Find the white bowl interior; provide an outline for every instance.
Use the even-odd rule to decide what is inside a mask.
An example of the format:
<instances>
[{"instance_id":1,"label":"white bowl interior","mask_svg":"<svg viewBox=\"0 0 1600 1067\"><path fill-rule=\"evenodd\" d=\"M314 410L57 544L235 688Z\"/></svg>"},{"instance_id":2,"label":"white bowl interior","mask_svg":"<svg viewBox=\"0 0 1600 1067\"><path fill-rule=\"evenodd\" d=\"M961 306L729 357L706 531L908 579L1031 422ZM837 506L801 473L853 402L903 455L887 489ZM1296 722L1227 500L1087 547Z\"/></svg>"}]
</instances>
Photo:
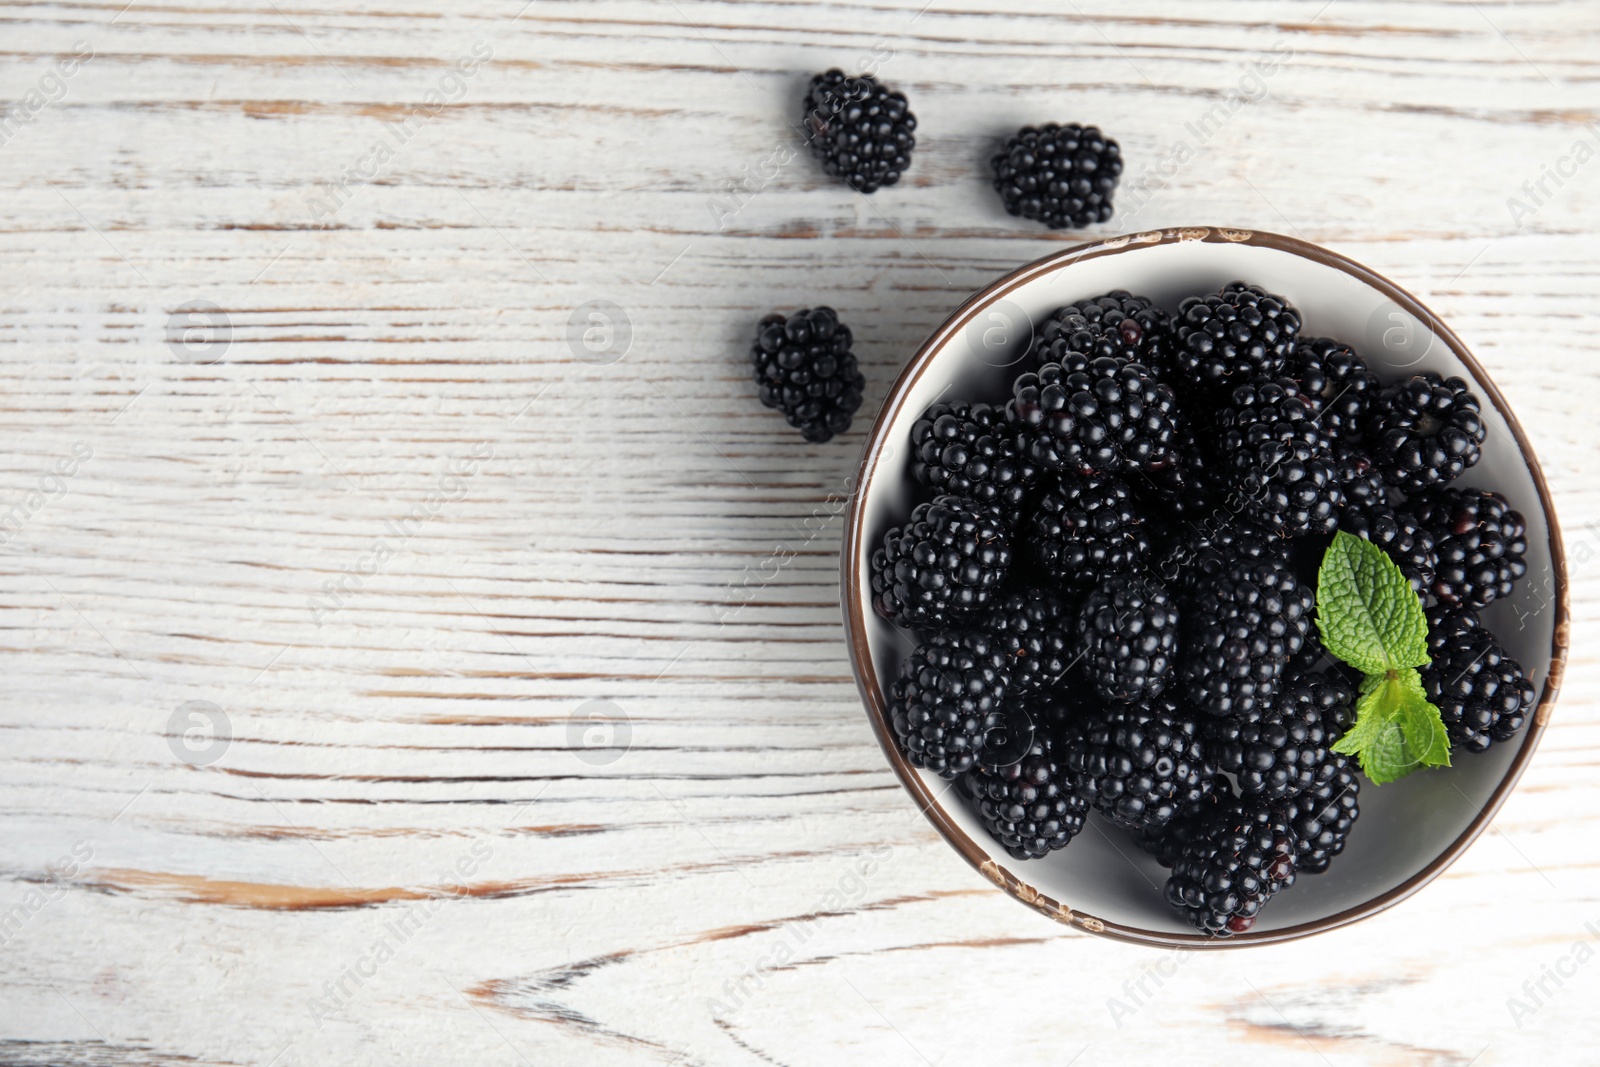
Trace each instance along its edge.
<instances>
[{"instance_id":1,"label":"white bowl interior","mask_svg":"<svg viewBox=\"0 0 1600 1067\"><path fill-rule=\"evenodd\" d=\"M1183 296L1211 292L1238 278L1287 296L1303 312L1305 336L1332 336L1354 346L1384 382L1425 369L1477 381L1467 366L1423 324L1364 281L1334 266L1263 245L1212 240L1136 245L1114 255L1082 259L1034 277L1003 296L1011 305L992 316L980 311L982 330L1014 327L1017 307L1036 322L1060 306L1120 288L1151 296L1172 311ZM1422 871L1460 836L1483 808L1527 738L1526 733L1481 755L1458 754L1449 770L1419 772L1380 788L1362 779L1359 818L1345 850L1325 874L1304 877L1265 908L1255 930L1264 933L1323 919L1387 893ZM939 802L970 839L1016 878L1082 914L1164 935L1194 932L1161 897L1166 871L1097 816L1070 847L1041 860L1014 861L994 843L967 807L950 792ZM1529 574L1510 601L1497 602L1484 616L1504 645L1529 670L1542 695L1551 658L1555 612L1549 530L1533 476L1507 424L1477 382L1489 431L1481 462L1458 482L1502 492L1527 517ZM1005 400L1014 369L995 365L1006 360L984 353L978 326L951 333L887 427L885 464L872 479L862 506L866 537L857 580L867 590L870 549L913 508L916 488L906 467L910 429L922 411L937 399ZM913 644L907 635L867 610L866 636L880 681L892 680ZM922 770L930 795L940 794L947 783Z\"/></svg>"}]
</instances>

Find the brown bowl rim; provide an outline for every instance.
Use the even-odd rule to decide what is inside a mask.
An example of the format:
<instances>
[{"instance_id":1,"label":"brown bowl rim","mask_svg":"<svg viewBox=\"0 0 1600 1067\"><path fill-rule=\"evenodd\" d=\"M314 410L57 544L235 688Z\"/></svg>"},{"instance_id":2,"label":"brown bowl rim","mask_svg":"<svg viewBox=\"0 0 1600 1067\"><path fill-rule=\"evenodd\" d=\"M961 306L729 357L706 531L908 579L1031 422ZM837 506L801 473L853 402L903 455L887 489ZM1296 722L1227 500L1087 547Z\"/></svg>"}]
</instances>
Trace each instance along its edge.
<instances>
[{"instance_id":1,"label":"brown bowl rim","mask_svg":"<svg viewBox=\"0 0 1600 1067\"><path fill-rule=\"evenodd\" d=\"M1342 255L1297 238L1256 230L1198 225L1143 232L1085 242L1020 267L973 294L925 341L895 380L877 414L865 442L847 512L841 559L844 622L855 679L878 741L900 781L935 828L966 861L1011 896L1063 924L1122 941L1164 948L1237 948L1285 942L1340 928L1384 911L1420 890L1447 869L1482 833L1523 774L1543 734L1559 692L1567 660L1569 617L1566 563L1561 533L1545 476L1523 428L1500 391L1462 341L1430 309L1386 277ZM869 602L858 579L864 544L864 502L885 445L885 429L903 406L907 392L931 364L932 356L985 307L1038 276L1076 262L1129 251L1194 240L1257 245L1288 253L1343 271L1375 289L1426 325L1461 361L1509 427L1535 484L1548 528L1556 611L1550 661L1541 697L1517 754L1489 799L1466 829L1417 874L1384 893L1327 917L1277 930L1245 933L1224 939L1143 929L1086 915L1043 894L992 857L947 816L939 800L948 788L932 795L894 742L867 638Z\"/></svg>"}]
</instances>

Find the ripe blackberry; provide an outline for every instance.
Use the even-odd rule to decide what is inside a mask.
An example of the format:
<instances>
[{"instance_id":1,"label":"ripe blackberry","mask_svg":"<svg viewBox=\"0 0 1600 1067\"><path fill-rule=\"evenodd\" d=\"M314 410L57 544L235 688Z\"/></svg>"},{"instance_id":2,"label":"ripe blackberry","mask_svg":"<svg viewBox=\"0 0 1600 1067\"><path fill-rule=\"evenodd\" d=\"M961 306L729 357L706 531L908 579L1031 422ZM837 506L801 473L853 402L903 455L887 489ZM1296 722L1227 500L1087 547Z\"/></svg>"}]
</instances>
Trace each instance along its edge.
<instances>
[{"instance_id":1,"label":"ripe blackberry","mask_svg":"<svg viewBox=\"0 0 1600 1067\"><path fill-rule=\"evenodd\" d=\"M911 438L914 451L911 467L915 479L938 493L948 493L1001 507L1002 516L1014 522L1020 517L1029 488L1037 478L1038 469L1027 457L1019 454L1014 428L1008 424L1003 408L983 403L939 404L932 405L912 427Z\"/></svg>"},{"instance_id":2,"label":"ripe blackberry","mask_svg":"<svg viewBox=\"0 0 1600 1067\"><path fill-rule=\"evenodd\" d=\"M1240 798L1222 803L1180 851L1165 889L1168 901L1183 911L1190 923L1203 932L1221 938L1246 931L1253 926L1263 905L1276 893L1292 885L1296 876L1294 835L1283 816L1262 799Z\"/></svg>"},{"instance_id":3,"label":"ripe blackberry","mask_svg":"<svg viewBox=\"0 0 1600 1067\"><path fill-rule=\"evenodd\" d=\"M916 506L907 524L887 531L882 546L873 553L870 566L875 609L885 618L903 627L929 629L962 622L987 606L1006 575L1011 559L1008 534L998 509L949 495Z\"/></svg>"},{"instance_id":4,"label":"ripe blackberry","mask_svg":"<svg viewBox=\"0 0 1600 1067\"><path fill-rule=\"evenodd\" d=\"M1077 633L1084 674L1102 699L1119 703L1144 703L1159 695L1171 680L1178 649L1179 622L1177 602L1163 584L1144 575L1113 575L1101 580L1090 592L1078 613Z\"/></svg>"},{"instance_id":5,"label":"ripe blackberry","mask_svg":"<svg viewBox=\"0 0 1600 1067\"><path fill-rule=\"evenodd\" d=\"M1299 335L1301 319L1298 311L1284 298L1242 282L1232 282L1215 295L1189 297L1180 303L1176 326L1178 342L1174 356L1175 369L1187 383L1202 389L1224 389L1259 376L1275 377L1281 373Z\"/></svg>"},{"instance_id":6,"label":"ripe blackberry","mask_svg":"<svg viewBox=\"0 0 1600 1067\"><path fill-rule=\"evenodd\" d=\"M1361 358L1348 346L1328 338L1300 339L1286 362L1285 376L1295 381L1300 393L1311 403L1314 417L1328 437L1337 441L1359 442L1362 438L1373 402L1379 390L1378 380Z\"/></svg>"},{"instance_id":7,"label":"ripe blackberry","mask_svg":"<svg viewBox=\"0 0 1600 1067\"><path fill-rule=\"evenodd\" d=\"M1273 532L1289 536L1334 531L1343 497L1333 458L1331 440L1313 418L1311 406L1290 380L1258 378L1234 388L1217 414L1218 451L1224 463L1229 483L1242 499L1244 513Z\"/></svg>"},{"instance_id":8,"label":"ripe blackberry","mask_svg":"<svg viewBox=\"0 0 1600 1067\"><path fill-rule=\"evenodd\" d=\"M1044 491L1018 533L1020 557L1036 568L1037 576L1065 591L1079 594L1107 575L1130 572L1140 567L1152 552L1152 540L1142 514L1136 509L1129 486L1118 478L1080 478L1068 474Z\"/></svg>"},{"instance_id":9,"label":"ripe blackberry","mask_svg":"<svg viewBox=\"0 0 1600 1067\"><path fill-rule=\"evenodd\" d=\"M1451 482L1479 460L1487 429L1480 413L1479 400L1461 377L1444 378L1433 372L1424 372L1385 387L1376 399L1367 433L1368 444L1389 482L1407 494L1420 493Z\"/></svg>"},{"instance_id":10,"label":"ripe blackberry","mask_svg":"<svg viewBox=\"0 0 1600 1067\"><path fill-rule=\"evenodd\" d=\"M1090 714L1082 724L1082 735L1069 743L1066 760L1076 791L1113 822L1132 829L1149 829L1168 823L1180 810L1199 801L1214 783L1216 770L1206 754L1196 723L1169 700L1159 700L1151 707L1115 707Z\"/></svg>"},{"instance_id":11,"label":"ripe blackberry","mask_svg":"<svg viewBox=\"0 0 1600 1067\"><path fill-rule=\"evenodd\" d=\"M1240 519L1224 511L1183 525L1165 555L1155 569L1160 576L1186 595L1201 590L1207 590L1241 560L1272 560L1288 563L1287 547L1291 544L1246 519Z\"/></svg>"},{"instance_id":12,"label":"ripe blackberry","mask_svg":"<svg viewBox=\"0 0 1600 1067\"><path fill-rule=\"evenodd\" d=\"M1412 514L1379 504L1364 510L1346 508L1341 514L1340 529L1361 537L1383 549L1394 561L1419 595L1425 595L1435 583L1435 550L1433 534Z\"/></svg>"},{"instance_id":13,"label":"ripe blackberry","mask_svg":"<svg viewBox=\"0 0 1600 1067\"><path fill-rule=\"evenodd\" d=\"M1299 795L1277 802L1274 815L1288 826L1295 839L1295 868L1299 874L1317 874L1326 870L1332 858L1342 852L1349 834L1359 814L1359 780L1347 757L1330 751L1316 770L1312 787Z\"/></svg>"},{"instance_id":14,"label":"ripe blackberry","mask_svg":"<svg viewBox=\"0 0 1600 1067\"><path fill-rule=\"evenodd\" d=\"M1196 435L1190 420L1179 418L1173 441L1176 460L1159 468L1142 472L1133 481L1134 489L1162 511L1186 520L1201 520L1225 509L1228 492L1225 474L1209 442Z\"/></svg>"},{"instance_id":15,"label":"ripe blackberry","mask_svg":"<svg viewBox=\"0 0 1600 1067\"><path fill-rule=\"evenodd\" d=\"M1076 655L1075 614L1056 594L1045 590L1031 589L1010 594L999 600L983 615L977 627L990 635L1008 659L1012 693L1019 696L1039 692L1058 683L1072 664Z\"/></svg>"},{"instance_id":16,"label":"ripe blackberry","mask_svg":"<svg viewBox=\"0 0 1600 1067\"><path fill-rule=\"evenodd\" d=\"M1083 827L1089 803L1073 791L1054 730L1037 729L1026 755L1019 761L1000 767L973 766L962 778L962 789L971 799L981 822L995 840L1017 859L1036 858L1065 847Z\"/></svg>"},{"instance_id":17,"label":"ripe blackberry","mask_svg":"<svg viewBox=\"0 0 1600 1067\"><path fill-rule=\"evenodd\" d=\"M1525 519L1499 493L1467 488L1450 488L1425 497L1414 505L1416 519L1433 535L1437 570L1430 590L1441 602L1478 609L1511 593L1515 582L1528 573L1525 557L1527 547Z\"/></svg>"},{"instance_id":18,"label":"ripe blackberry","mask_svg":"<svg viewBox=\"0 0 1600 1067\"><path fill-rule=\"evenodd\" d=\"M761 320L751 358L762 405L782 411L790 425L799 429L808 441L819 443L848 430L854 413L860 406L866 382L851 351L852 335L830 307L801 310L790 316L772 313Z\"/></svg>"},{"instance_id":19,"label":"ripe blackberry","mask_svg":"<svg viewBox=\"0 0 1600 1067\"><path fill-rule=\"evenodd\" d=\"M1143 366L1111 357L1090 358L1077 353L1066 353L1067 363L1049 363L1016 378L1010 410L1031 450L1031 458L1045 468L1088 475L1160 470L1173 462L1175 400L1171 388L1156 381Z\"/></svg>"},{"instance_id":20,"label":"ripe blackberry","mask_svg":"<svg viewBox=\"0 0 1600 1067\"><path fill-rule=\"evenodd\" d=\"M1236 796L1232 782L1225 775L1215 774L1209 789L1197 800L1181 805L1170 821L1159 826L1131 831L1133 839L1138 847L1155 857L1162 866L1171 869L1185 846L1204 830L1221 805L1231 802Z\"/></svg>"},{"instance_id":21,"label":"ripe blackberry","mask_svg":"<svg viewBox=\"0 0 1600 1067\"><path fill-rule=\"evenodd\" d=\"M1481 753L1497 742L1505 742L1521 730L1535 705L1536 693L1519 662L1510 656L1470 610L1441 609L1430 613L1429 649L1433 662L1421 669L1423 684L1430 701L1438 707L1452 746Z\"/></svg>"},{"instance_id":22,"label":"ripe blackberry","mask_svg":"<svg viewBox=\"0 0 1600 1067\"><path fill-rule=\"evenodd\" d=\"M906 97L901 92L890 92L871 75L847 76L837 68L813 76L805 101L804 130L813 155L821 162L824 171L863 193L872 193L882 186L895 185L909 165L915 141L916 118L908 109Z\"/></svg>"},{"instance_id":23,"label":"ripe blackberry","mask_svg":"<svg viewBox=\"0 0 1600 1067\"><path fill-rule=\"evenodd\" d=\"M987 734L1001 721L1001 711L1009 679L1009 664L1004 651L991 636L977 632L951 631L935 635L910 653L889 693L889 716L894 732L911 763L951 779L972 767L981 751Z\"/></svg>"},{"instance_id":24,"label":"ripe blackberry","mask_svg":"<svg viewBox=\"0 0 1600 1067\"><path fill-rule=\"evenodd\" d=\"M1169 363L1175 338L1170 314L1149 299L1123 290L1115 290L1107 294L1057 309L1037 330L1030 345L1028 367L1034 369L1051 362L1062 362L1066 352L1077 352L1089 357L1111 356L1142 365L1158 378Z\"/></svg>"},{"instance_id":25,"label":"ripe blackberry","mask_svg":"<svg viewBox=\"0 0 1600 1067\"><path fill-rule=\"evenodd\" d=\"M1352 694L1324 676L1312 675L1289 680L1273 706L1257 713L1230 716L1209 722L1206 732L1207 747L1221 770L1234 773L1242 795L1275 800L1296 795L1312 787L1318 767L1328 756L1325 716L1342 702L1347 707Z\"/></svg>"},{"instance_id":26,"label":"ripe blackberry","mask_svg":"<svg viewBox=\"0 0 1600 1067\"><path fill-rule=\"evenodd\" d=\"M1314 599L1311 590L1302 586L1285 560L1268 557L1233 559L1214 580L1197 584L1182 602L1184 647L1179 672L1186 696L1193 704L1215 716L1248 715L1266 707L1278 691L1286 664L1304 646Z\"/></svg>"},{"instance_id":27,"label":"ripe blackberry","mask_svg":"<svg viewBox=\"0 0 1600 1067\"><path fill-rule=\"evenodd\" d=\"M1386 481L1370 455L1360 447L1336 441L1333 447L1333 458L1335 466L1335 477L1343 493L1345 512L1352 509L1361 510L1387 505L1389 499Z\"/></svg>"},{"instance_id":28,"label":"ripe blackberry","mask_svg":"<svg viewBox=\"0 0 1600 1067\"><path fill-rule=\"evenodd\" d=\"M1118 143L1093 126L1048 123L1040 127L1022 127L991 160L995 189L1001 194L1007 213L1043 223L1050 228L1080 228L1109 219L1113 212L1112 197L1123 167Z\"/></svg>"},{"instance_id":29,"label":"ripe blackberry","mask_svg":"<svg viewBox=\"0 0 1600 1067\"><path fill-rule=\"evenodd\" d=\"M1326 743L1330 745L1341 737L1353 722L1358 679L1353 680L1341 671L1305 671L1286 683L1278 702L1279 708L1293 708L1296 712L1313 714L1322 726ZM1314 644L1320 650L1321 646L1314 627L1307 637L1307 646Z\"/></svg>"}]
</instances>

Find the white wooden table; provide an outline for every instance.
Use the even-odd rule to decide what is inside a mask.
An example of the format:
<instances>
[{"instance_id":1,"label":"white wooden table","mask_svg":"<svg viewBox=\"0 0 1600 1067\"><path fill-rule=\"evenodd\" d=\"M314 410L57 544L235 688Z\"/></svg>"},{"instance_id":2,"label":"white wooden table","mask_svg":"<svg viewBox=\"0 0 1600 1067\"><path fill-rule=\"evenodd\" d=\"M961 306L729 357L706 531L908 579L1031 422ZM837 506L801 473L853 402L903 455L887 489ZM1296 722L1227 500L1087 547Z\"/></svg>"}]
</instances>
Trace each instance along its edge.
<instances>
[{"instance_id":1,"label":"white wooden table","mask_svg":"<svg viewBox=\"0 0 1600 1067\"><path fill-rule=\"evenodd\" d=\"M0 562L0 1064L1045 1063L1499 1064L1600 1062L1592 1005L1600 991L1600 726L1594 646L1599 612L1600 164L1571 155L1578 141L1600 151L1600 7L1592 2L1001 0L1000 4L518 0L330 5L39 0L0 6L0 96L22 101L0 148L1 557ZM1057 927L996 892L916 817L873 741L850 678L836 601L837 505L871 411L914 346L973 288L1072 239L1006 218L984 175L997 136L1045 120L1099 122L1130 159L1122 216L1096 233L1207 221L1295 233L1364 260L1422 296L1472 345L1522 416L1551 478L1573 557L1574 657L1548 740L1489 835L1420 896L1356 928L1279 948L1175 958ZM813 448L756 402L744 353L762 313L829 302L857 332L869 399L850 435ZM824 179L805 154L784 166L809 71L869 64L909 95L922 125L908 180L868 200Z\"/></svg>"}]
</instances>

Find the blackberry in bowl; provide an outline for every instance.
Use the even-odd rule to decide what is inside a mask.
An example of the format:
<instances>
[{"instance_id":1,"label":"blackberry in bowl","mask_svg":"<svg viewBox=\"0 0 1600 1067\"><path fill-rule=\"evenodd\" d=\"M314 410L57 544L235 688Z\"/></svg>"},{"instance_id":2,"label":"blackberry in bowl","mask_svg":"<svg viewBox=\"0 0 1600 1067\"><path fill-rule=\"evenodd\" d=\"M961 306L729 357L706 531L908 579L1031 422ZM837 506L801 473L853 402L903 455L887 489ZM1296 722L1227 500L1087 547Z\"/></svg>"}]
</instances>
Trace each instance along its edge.
<instances>
[{"instance_id":1,"label":"blackberry in bowl","mask_svg":"<svg viewBox=\"0 0 1600 1067\"><path fill-rule=\"evenodd\" d=\"M1003 277L962 305L907 364L868 433L842 549L842 596L852 664L874 733L910 798L954 848L996 886L1047 917L1095 933L1156 946L1266 945L1363 920L1419 891L1475 841L1527 767L1547 722L1566 662L1568 618L1565 566L1547 485L1515 415L1462 342L1416 299L1362 265L1292 237L1196 226L1118 237L1070 248ZM1010 558L983 611L968 617L952 597L952 622L902 625L873 611L872 554L936 489L918 480L912 427L933 403L991 406L983 432L944 430L957 445L989 435L978 462L1021 454L1037 468L1009 524L995 520ZM1319 564L1350 543L1387 561L1431 645L1414 672L1419 699L1436 709L1450 764L1392 777L1358 746L1361 671L1320 627ZM931 727L919 766L896 735L891 701L903 663L917 646L992 616L985 648L1009 650L916 721ZM1032 317L1031 345L1009 362L975 351L972 329L1001 304ZM969 761L981 790L954 789L940 776ZM1008 708L1047 706L1020 735ZM940 469L967 478L971 458L957 453ZM1117 596L1150 581L1167 595Z\"/></svg>"}]
</instances>

